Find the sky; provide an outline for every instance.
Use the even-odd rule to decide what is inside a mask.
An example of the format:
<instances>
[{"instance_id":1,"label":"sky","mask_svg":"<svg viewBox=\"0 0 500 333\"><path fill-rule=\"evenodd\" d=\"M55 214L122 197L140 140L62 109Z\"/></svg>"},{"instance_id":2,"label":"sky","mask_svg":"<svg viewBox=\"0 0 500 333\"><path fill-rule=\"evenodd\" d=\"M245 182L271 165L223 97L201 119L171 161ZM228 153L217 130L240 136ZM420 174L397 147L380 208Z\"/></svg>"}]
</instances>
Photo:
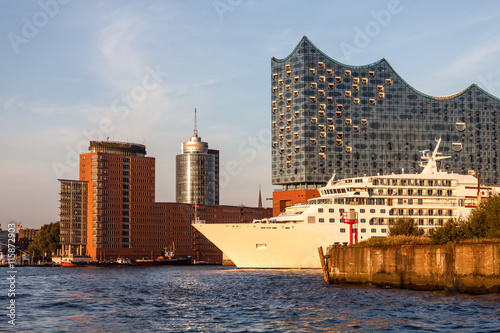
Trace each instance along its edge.
<instances>
[{"instance_id":1,"label":"sky","mask_svg":"<svg viewBox=\"0 0 500 333\"><path fill-rule=\"evenodd\" d=\"M78 179L78 155L88 151L89 140L106 140L134 142L146 145L148 156L156 157L156 202L175 202L175 156L180 153L181 144L193 136L193 120L196 107L199 136L212 148L220 150L220 204L257 206L260 185L263 198L270 198L277 187L271 184L271 144L270 140L271 98L271 57L284 58L290 54L304 35L331 58L349 65L366 65L385 58L408 83L425 94L440 96L454 94L475 83L493 95L500 96L500 1L422 1L400 0L367 1L230 0L188 1L159 0L141 1L113 0L39 0L35 1L1 0L0 5L0 223L4 230L12 220L31 228L59 220L59 179ZM271 207L272 201L264 200L264 206Z\"/></svg>"}]
</instances>

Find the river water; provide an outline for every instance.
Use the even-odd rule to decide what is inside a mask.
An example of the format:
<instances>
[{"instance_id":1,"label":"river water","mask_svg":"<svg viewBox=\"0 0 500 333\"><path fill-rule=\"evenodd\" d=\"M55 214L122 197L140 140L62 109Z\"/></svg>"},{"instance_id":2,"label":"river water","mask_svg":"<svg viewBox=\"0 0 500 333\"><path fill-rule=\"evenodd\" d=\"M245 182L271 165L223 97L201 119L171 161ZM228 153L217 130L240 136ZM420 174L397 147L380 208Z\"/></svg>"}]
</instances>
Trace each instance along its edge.
<instances>
[{"instance_id":1,"label":"river water","mask_svg":"<svg viewBox=\"0 0 500 333\"><path fill-rule=\"evenodd\" d=\"M0 331L15 332L367 332L373 331L396 332L420 331L425 332L500 332L500 294L478 296L437 292L418 292L406 290L326 285L320 270L246 270L217 266L176 267L66 268L18 267L15 276L16 297L8 297L7 268L2 268L0 304L3 311L0 326ZM15 299L16 326L8 324L7 307L11 299Z\"/></svg>"}]
</instances>

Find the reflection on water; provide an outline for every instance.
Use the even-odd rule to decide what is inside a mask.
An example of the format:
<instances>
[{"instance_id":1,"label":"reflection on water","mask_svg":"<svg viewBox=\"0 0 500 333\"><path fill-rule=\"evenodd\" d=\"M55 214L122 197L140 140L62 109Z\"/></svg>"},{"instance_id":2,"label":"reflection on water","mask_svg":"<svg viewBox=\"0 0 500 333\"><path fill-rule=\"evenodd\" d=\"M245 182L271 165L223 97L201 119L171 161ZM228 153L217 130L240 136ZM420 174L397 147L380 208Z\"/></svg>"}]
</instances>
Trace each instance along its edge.
<instances>
[{"instance_id":1,"label":"reflection on water","mask_svg":"<svg viewBox=\"0 0 500 333\"><path fill-rule=\"evenodd\" d=\"M18 268L16 301L18 318L15 331L80 332L158 332L338 332L383 330L390 332L413 331L438 332L474 331L483 332L496 332L500 326L500 294L478 296L464 295L449 295L439 292L419 292L404 290L364 287L326 286L320 270L240 270L217 266L200 267L48 268ZM9 300L3 293L0 299L5 306ZM6 280L2 279L0 287L6 290ZM2 324L4 330L10 328Z\"/></svg>"}]
</instances>

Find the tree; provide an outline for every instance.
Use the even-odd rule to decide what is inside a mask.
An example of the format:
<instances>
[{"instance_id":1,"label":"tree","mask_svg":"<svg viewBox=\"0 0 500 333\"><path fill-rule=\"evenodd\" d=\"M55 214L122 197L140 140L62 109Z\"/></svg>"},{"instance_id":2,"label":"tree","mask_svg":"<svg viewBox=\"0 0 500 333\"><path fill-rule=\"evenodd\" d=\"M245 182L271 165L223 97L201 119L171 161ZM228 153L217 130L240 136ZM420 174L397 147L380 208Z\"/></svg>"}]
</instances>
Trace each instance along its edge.
<instances>
[{"instance_id":1,"label":"tree","mask_svg":"<svg viewBox=\"0 0 500 333\"><path fill-rule=\"evenodd\" d=\"M418 228L412 220L408 218L398 218L389 228L389 236L396 236L400 235L407 236L415 236L422 235L423 231L418 229Z\"/></svg>"},{"instance_id":2,"label":"tree","mask_svg":"<svg viewBox=\"0 0 500 333\"><path fill-rule=\"evenodd\" d=\"M59 227L59 223L51 223L43 226L40 230L36 235L33 242L29 245L28 250L29 254L33 257L39 255L45 257L46 252L50 256L54 252L60 247L59 237L60 233Z\"/></svg>"},{"instance_id":3,"label":"tree","mask_svg":"<svg viewBox=\"0 0 500 333\"><path fill-rule=\"evenodd\" d=\"M481 201L478 207L471 212L468 219L468 225L465 231L467 234L468 238L500 238L500 194L490 194L489 198Z\"/></svg>"},{"instance_id":4,"label":"tree","mask_svg":"<svg viewBox=\"0 0 500 333\"><path fill-rule=\"evenodd\" d=\"M431 243L436 244L443 244L449 242L453 242L470 239L493 238L500 238L500 194L490 194L489 198L482 200L477 208L471 211L471 212L467 219L453 220L446 223L441 227L433 229L430 233L431 239Z\"/></svg>"},{"instance_id":5,"label":"tree","mask_svg":"<svg viewBox=\"0 0 500 333\"><path fill-rule=\"evenodd\" d=\"M430 230L431 244L445 244L449 242L453 242L458 241L465 239L465 233L464 231L466 227L467 221L459 219L459 220L455 219L448 221L443 225Z\"/></svg>"}]
</instances>

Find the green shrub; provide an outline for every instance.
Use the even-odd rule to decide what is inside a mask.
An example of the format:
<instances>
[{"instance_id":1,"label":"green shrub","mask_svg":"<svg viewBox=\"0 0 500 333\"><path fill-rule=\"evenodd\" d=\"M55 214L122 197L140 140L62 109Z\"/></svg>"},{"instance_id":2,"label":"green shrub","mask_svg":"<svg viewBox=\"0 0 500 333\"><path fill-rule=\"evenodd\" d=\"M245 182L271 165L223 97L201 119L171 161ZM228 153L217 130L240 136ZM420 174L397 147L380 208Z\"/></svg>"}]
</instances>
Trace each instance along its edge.
<instances>
[{"instance_id":1,"label":"green shrub","mask_svg":"<svg viewBox=\"0 0 500 333\"><path fill-rule=\"evenodd\" d=\"M465 238L464 226L466 223L466 221L453 219L453 220L447 222L442 226L431 229L429 235L431 240L431 244L444 244L450 242L454 242L459 241Z\"/></svg>"},{"instance_id":2,"label":"green shrub","mask_svg":"<svg viewBox=\"0 0 500 333\"><path fill-rule=\"evenodd\" d=\"M455 242L465 240L481 239L488 238L486 239L500 238L500 195L492 193L488 199L483 199L477 208L472 210L467 219L453 220L444 224L442 227L438 227L430 231L431 243L436 244L442 244L450 242Z\"/></svg>"},{"instance_id":3,"label":"green shrub","mask_svg":"<svg viewBox=\"0 0 500 333\"><path fill-rule=\"evenodd\" d=\"M407 218L398 218L389 228L389 236L400 236L398 235L407 236L418 236L423 234L423 230L419 230L419 229L412 220L411 220Z\"/></svg>"}]
</instances>

